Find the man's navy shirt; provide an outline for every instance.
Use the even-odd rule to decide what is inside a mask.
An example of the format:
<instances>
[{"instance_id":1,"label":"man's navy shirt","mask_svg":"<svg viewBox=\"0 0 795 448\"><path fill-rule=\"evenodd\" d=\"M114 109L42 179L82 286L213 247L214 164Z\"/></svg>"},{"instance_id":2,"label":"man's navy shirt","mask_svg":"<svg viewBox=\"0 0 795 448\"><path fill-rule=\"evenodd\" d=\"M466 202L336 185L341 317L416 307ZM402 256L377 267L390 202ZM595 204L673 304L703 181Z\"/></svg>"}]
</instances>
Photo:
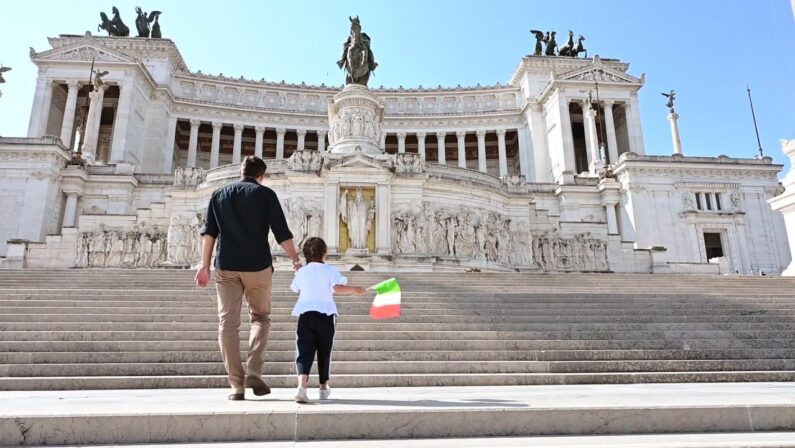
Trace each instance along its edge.
<instances>
[{"instance_id":1,"label":"man's navy shirt","mask_svg":"<svg viewBox=\"0 0 795 448\"><path fill-rule=\"evenodd\" d=\"M280 203L275 192L269 188L258 184L254 178L245 177L240 181L220 188L213 193L208 206L206 216L206 224L201 234L217 238L217 251L215 269L246 272L254 272L263 270L273 265L267 233L272 230L276 241L280 243L293 238Z\"/></svg>"}]
</instances>

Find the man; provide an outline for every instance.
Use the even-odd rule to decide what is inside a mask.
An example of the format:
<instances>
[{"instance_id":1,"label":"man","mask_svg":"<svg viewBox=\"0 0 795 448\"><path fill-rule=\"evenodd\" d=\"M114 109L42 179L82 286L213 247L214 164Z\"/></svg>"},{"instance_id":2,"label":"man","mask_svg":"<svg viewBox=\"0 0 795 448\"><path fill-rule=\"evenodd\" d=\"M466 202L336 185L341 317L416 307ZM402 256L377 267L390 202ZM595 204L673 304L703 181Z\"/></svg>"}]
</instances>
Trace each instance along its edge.
<instances>
[{"instance_id":1,"label":"man","mask_svg":"<svg viewBox=\"0 0 795 448\"><path fill-rule=\"evenodd\" d=\"M232 391L228 398L232 400L243 400L246 386L251 387L255 395L260 396L271 392L262 378L261 370L270 327L272 272L272 261L267 232L272 231L276 240L293 261L293 268L297 270L301 267L292 234L289 229L280 203L275 192L262 184L265 178L266 164L260 157L248 156L241 164L241 181L220 188L213 193L207 209L206 225L202 232L202 262L194 280L201 287L206 287L209 281L212 254L217 240L218 252L215 264L219 322L219 343ZM245 294L249 306L250 328L249 348L245 372L242 366L239 345L239 329L242 298Z\"/></svg>"}]
</instances>

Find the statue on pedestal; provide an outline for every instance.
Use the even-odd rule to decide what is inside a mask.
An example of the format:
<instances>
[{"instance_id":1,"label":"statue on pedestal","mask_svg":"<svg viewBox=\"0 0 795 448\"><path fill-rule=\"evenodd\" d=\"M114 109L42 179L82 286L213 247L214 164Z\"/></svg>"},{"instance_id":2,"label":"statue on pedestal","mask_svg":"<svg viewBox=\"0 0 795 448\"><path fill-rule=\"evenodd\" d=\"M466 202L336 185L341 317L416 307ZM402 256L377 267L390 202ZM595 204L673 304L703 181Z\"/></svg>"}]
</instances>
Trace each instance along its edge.
<instances>
[{"instance_id":1,"label":"statue on pedestal","mask_svg":"<svg viewBox=\"0 0 795 448\"><path fill-rule=\"evenodd\" d=\"M662 93L660 94L668 98L668 100L666 104L666 107L668 107L671 114L675 113L674 103L676 94L674 90L673 89L668 93Z\"/></svg>"},{"instance_id":2,"label":"statue on pedestal","mask_svg":"<svg viewBox=\"0 0 795 448\"><path fill-rule=\"evenodd\" d=\"M141 9L138 5L135 9L137 14L136 25L138 32L138 37L143 37L150 38L150 23L156 22L151 31L151 37L160 38L161 35L155 36L155 27L156 25L157 34L160 34L159 28L159 24L157 23L157 19L161 13L161 11L153 11L148 14Z\"/></svg>"},{"instance_id":3,"label":"statue on pedestal","mask_svg":"<svg viewBox=\"0 0 795 448\"><path fill-rule=\"evenodd\" d=\"M350 239L352 249L367 249L367 240L370 229L371 230L375 215L375 208L373 203L364 200L362 188L357 188L354 201L348 201L348 190L346 189L341 196L339 204L340 213L342 220L348 227L348 235Z\"/></svg>"},{"instance_id":4,"label":"statue on pedestal","mask_svg":"<svg viewBox=\"0 0 795 448\"><path fill-rule=\"evenodd\" d=\"M354 18L349 17L351 24L351 29L350 34L344 45L344 48L341 59L337 62L338 66L346 70L346 84L358 84L366 86L369 80L370 73L374 71L378 65L375 61L370 46L370 37L365 33L361 32L360 22L358 16Z\"/></svg>"}]
</instances>

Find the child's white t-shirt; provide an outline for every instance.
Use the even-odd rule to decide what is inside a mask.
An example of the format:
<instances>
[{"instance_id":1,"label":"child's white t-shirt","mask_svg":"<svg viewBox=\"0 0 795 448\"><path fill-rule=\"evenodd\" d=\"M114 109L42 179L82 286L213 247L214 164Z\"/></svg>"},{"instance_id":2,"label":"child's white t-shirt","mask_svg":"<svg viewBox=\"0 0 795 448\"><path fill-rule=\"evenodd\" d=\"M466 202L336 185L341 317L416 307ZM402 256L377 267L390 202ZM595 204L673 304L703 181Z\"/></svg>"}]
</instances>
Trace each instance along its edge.
<instances>
[{"instance_id":1,"label":"child's white t-shirt","mask_svg":"<svg viewBox=\"0 0 795 448\"><path fill-rule=\"evenodd\" d=\"M335 285L347 285L348 279L342 275L337 268L322 263L312 262L297 271L291 285L292 292L300 292L299 297L292 311L292 316L300 316L303 312L314 311L329 315L339 314L333 298Z\"/></svg>"}]
</instances>

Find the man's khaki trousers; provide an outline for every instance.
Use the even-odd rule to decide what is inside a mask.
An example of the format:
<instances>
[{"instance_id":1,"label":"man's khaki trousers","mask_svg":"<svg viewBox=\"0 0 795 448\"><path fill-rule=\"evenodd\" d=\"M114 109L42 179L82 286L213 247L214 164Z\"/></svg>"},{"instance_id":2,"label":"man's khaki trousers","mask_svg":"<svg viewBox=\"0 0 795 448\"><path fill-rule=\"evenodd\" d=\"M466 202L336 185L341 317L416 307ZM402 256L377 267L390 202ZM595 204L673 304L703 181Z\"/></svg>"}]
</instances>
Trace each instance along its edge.
<instances>
[{"instance_id":1,"label":"man's khaki trousers","mask_svg":"<svg viewBox=\"0 0 795 448\"><path fill-rule=\"evenodd\" d=\"M244 388L245 376L260 378L271 323L270 316L271 312L272 268L268 268L262 271L254 272L246 272L218 270L215 274L218 303L219 327L219 342L225 367L229 377L229 384L234 388ZM245 372L241 363L239 328L241 323L241 306L244 295L248 303L250 326L249 347Z\"/></svg>"}]
</instances>

